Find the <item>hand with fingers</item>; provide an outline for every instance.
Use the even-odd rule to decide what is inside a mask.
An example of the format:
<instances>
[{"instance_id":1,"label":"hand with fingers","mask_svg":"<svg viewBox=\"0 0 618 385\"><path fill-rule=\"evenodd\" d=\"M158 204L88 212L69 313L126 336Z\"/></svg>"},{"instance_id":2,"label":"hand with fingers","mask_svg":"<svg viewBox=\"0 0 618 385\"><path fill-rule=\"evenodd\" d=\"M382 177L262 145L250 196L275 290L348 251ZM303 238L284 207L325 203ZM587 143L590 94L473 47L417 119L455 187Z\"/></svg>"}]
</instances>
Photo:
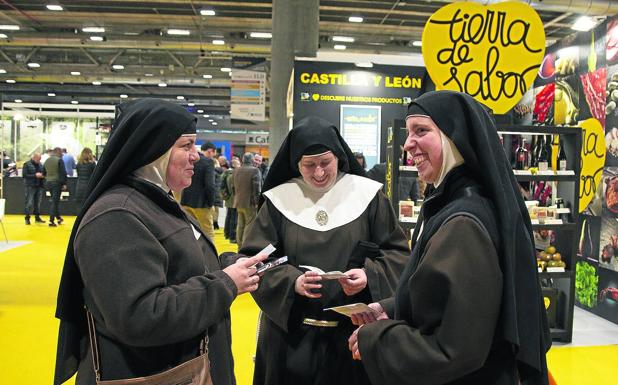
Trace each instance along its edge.
<instances>
[{"instance_id":1,"label":"hand with fingers","mask_svg":"<svg viewBox=\"0 0 618 385\"><path fill-rule=\"evenodd\" d=\"M323 286L319 283L322 279L317 272L307 271L302 275L297 278L295 284L295 292L300 295L310 298L319 298L323 295L317 291Z\"/></svg>"},{"instance_id":2,"label":"hand with fingers","mask_svg":"<svg viewBox=\"0 0 618 385\"><path fill-rule=\"evenodd\" d=\"M257 270L255 266L257 263L261 262L267 258L267 254L260 254L249 258L244 257L239 259L233 264L222 270L229 275L236 285L238 291L238 295L248 292L254 292L258 287L259 277L256 273Z\"/></svg>"},{"instance_id":3,"label":"hand with fingers","mask_svg":"<svg viewBox=\"0 0 618 385\"><path fill-rule=\"evenodd\" d=\"M375 322L379 320L383 320L389 318L386 312L385 312L380 304L376 302L377 303L370 303L368 306L374 311L359 313L351 315L351 320L353 324L357 326L361 326L365 324Z\"/></svg>"},{"instance_id":4,"label":"hand with fingers","mask_svg":"<svg viewBox=\"0 0 618 385\"><path fill-rule=\"evenodd\" d=\"M341 278L338 280L341 285L343 290L346 295L351 296L356 294L363 290L367 285L367 276L364 269L358 268L357 268L346 271L347 278Z\"/></svg>"},{"instance_id":5,"label":"hand with fingers","mask_svg":"<svg viewBox=\"0 0 618 385\"><path fill-rule=\"evenodd\" d=\"M360 327L355 330L349 338L348 343L349 350L352 352L352 358L355 360L362 360L358 344L358 334L359 330L365 325L361 325Z\"/></svg>"}]
</instances>

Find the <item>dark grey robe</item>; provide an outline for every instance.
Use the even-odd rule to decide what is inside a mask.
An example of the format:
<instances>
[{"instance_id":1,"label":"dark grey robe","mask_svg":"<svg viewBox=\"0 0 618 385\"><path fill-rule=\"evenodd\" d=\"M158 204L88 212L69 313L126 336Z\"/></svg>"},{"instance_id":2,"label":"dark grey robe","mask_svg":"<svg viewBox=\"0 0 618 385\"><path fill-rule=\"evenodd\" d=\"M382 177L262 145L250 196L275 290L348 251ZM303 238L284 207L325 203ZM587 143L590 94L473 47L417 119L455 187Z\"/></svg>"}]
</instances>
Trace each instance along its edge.
<instances>
[{"instance_id":1,"label":"dark grey robe","mask_svg":"<svg viewBox=\"0 0 618 385\"><path fill-rule=\"evenodd\" d=\"M213 385L235 385L232 355L229 307L236 296L236 286L229 276L221 270L214 245L203 236L196 240L190 222L169 214L144 195L128 186L117 185L106 192L89 208L80 225L75 241L75 256L84 284L84 299L96 322L103 380L129 378L149 375L161 372L197 356L201 338L207 330L209 337L209 353ZM95 383L89 348L80 364L77 379L78 385Z\"/></svg>"},{"instance_id":2,"label":"dark grey robe","mask_svg":"<svg viewBox=\"0 0 618 385\"><path fill-rule=\"evenodd\" d=\"M361 364L353 362L347 348L347 339L354 328L349 319L331 311L323 311L324 308L356 302L372 302L391 296L394 292L400 274L409 257L408 243L387 198L379 190L360 217L342 226L323 232L305 228L287 219L266 199L246 237L240 252L246 255L253 255L271 242L278 250L270 257L288 256L289 262L265 273L256 292L252 293L263 313L258 343L254 379L254 384L278 385L283 384L364 384L369 382ZM350 297L345 295L337 281L324 281L320 299L310 299L296 294L294 288L296 278L302 274L299 265L310 265L319 267L325 271L337 270L346 271L358 262L365 267L369 285L361 293ZM304 318L339 321L337 328L320 328L301 324ZM371 257L359 252L357 246L359 241L370 241L379 247L379 252Z\"/></svg>"}]
</instances>

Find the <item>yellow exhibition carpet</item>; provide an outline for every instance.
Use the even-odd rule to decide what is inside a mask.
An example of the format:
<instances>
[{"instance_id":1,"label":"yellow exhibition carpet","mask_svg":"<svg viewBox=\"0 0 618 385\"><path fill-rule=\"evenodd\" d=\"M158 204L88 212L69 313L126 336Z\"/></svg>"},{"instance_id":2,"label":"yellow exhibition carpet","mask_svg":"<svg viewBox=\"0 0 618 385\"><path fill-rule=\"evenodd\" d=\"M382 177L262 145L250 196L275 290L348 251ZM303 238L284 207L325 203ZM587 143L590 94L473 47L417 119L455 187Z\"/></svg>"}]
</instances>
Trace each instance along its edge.
<instances>
[{"instance_id":1,"label":"yellow exhibition carpet","mask_svg":"<svg viewBox=\"0 0 618 385\"><path fill-rule=\"evenodd\" d=\"M54 317L57 289L67 242L74 219L66 216L66 223L56 228L50 228L45 224L24 225L22 216L5 216L3 223L11 245L22 240L26 243L0 252L0 385L25 385L52 384L55 359L58 322ZM550 369L559 385L614 385L618 376L618 366L613 358L618 357L618 345L593 347L572 347L564 346L553 348L548 355ZM256 324L258 309L249 295L241 295L235 302L232 308L233 353L235 360L237 384L242 385L251 385ZM218 230L215 235L218 252L234 251L236 246L229 243L223 238L222 231ZM0 233L0 243L4 243L3 233Z\"/></svg>"}]
</instances>

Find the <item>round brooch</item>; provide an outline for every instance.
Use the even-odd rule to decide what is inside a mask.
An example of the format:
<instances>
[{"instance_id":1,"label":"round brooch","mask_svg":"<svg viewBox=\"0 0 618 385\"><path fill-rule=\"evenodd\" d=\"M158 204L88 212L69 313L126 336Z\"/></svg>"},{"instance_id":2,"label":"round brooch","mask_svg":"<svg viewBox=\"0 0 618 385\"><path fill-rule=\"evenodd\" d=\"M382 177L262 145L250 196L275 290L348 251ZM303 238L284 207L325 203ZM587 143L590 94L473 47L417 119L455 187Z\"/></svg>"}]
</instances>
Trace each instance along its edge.
<instances>
[{"instance_id":1,"label":"round brooch","mask_svg":"<svg viewBox=\"0 0 618 385\"><path fill-rule=\"evenodd\" d=\"M321 210L317 212L315 217L316 221L320 226L324 226L327 224L328 220L328 214L323 210Z\"/></svg>"}]
</instances>

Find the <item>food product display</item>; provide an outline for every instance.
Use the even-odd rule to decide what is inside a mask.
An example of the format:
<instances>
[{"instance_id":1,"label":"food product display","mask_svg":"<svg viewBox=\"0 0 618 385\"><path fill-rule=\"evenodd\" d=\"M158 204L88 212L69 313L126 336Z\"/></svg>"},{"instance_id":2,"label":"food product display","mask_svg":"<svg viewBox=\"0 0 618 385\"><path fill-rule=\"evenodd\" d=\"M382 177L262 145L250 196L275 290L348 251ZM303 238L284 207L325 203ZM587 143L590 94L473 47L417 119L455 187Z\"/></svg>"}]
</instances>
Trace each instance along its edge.
<instances>
[{"instance_id":1,"label":"food product display","mask_svg":"<svg viewBox=\"0 0 618 385\"><path fill-rule=\"evenodd\" d=\"M574 74L576 69L577 63L577 57L573 56L566 56L560 58L556 60L555 65L555 71L557 75L565 76L567 75Z\"/></svg>"},{"instance_id":2,"label":"food product display","mask_svg":"<svg viewBox=\"0 0 618 385\"><path fill-rule=\"evenodd\" d=\"M618 105L618 72L611 73L611 75L607 84L606 96L607 100L606 111L605 109L606 115L615 114L616 110L616 106Z\"/></svg>"},{"instance_id":3,"label":"food product display","mask_svg":"<svg viewBox=\"0 0 618 385\"><path fill-rule=\"evenodd\" d=\"M553 109L552 108L554 102L555 92L555 83L551 83L544 86L535 96L535 104L533 112L536 118L536 123L546 124L551 123L553 117L552 114Z\"/></svg>"},{"instance_id":4,"label":"food product display","mask_svg":"<svg viewBox=\"0 0 618 385\"><path fill-rule=\"evenodd\" d=\"M566 263L562 259L562 255L558 252L554 246L548 246L546 249L537 253L537 265L540 271L545 271L549 267L566 268Z\"/></svg>"},{"instance_id":5,"label":"food product display","mask_svg":"<svg viewBox=\"0 0 618 385\"><path fill-rule=\"evenodd\" d=\"M592 116L601 122L601 126L605 126L605 117L606 113L605 98L605 91L607 68L603 67L593 72L590 72L580 75L584 95L589 107Z\"/></svg>"},{"instance_id":6,"label":"food product display","mask_svg":"<svg viewBox=\"0 0 618 385\"><path fill-rule=\"evenodd\" d=\"M575 284L576 298L581 304L590 308L595 307L597 303L598 280L598 276L595 268L586 262L581 261L576 263L576 279Z\"/></svg>"},{"instance_id":7,"label":"food product display","mask_svg":"<svg viewBox=\"0 0 618 385\"><path fill-rule=\"evenodd\" d=\"M605 135L605 140L607 152L611 155L615 157L618 157L618 128L614 127Z\"/></svg>"},{"instance_id":8,"label":"food product display","mask_svg":"<svg viewBox=\"0 0 618 385\"><path fill-rule=\"evenodd\" d=\"M600 260L604 263L611 263L612 258L618 258L618 236L611 236L609 243L604 246L601 252Z\"/></svg>"},{"instance_id":9,"label":"food product display","mask_svg":"<svg viewBox=\"0 0 618 385\"><path fill-rule=\"evenodd\" d=\"M545 55L539 71L539 77L543 79L548 79L554 76L556 68L555 67L555 53L549 53Z\"/></svg>"},{"instance_id":10,"label":"food product display","mask_svg":"<svg viewBox=\"0 0 618 385\"><path fill-rule=\"evenodd\" d=\"M618 20L613 20L608 23L606 38L606 58L608 64L618 59Z\"/></svg>"},{"instance_id":11,"label":"food product display","mask_svg":"<svg viewBox=\"0 0 618 385\"><path fill-rule=\"evenodd\" d=\"M561 124L572 125L577 124L579 109L579 99L577 94L567 82L563 80L556 80L555 96L554 117L554 124Z\"/></svg>"},{"instance_id":12,"label":"food product display","mask_svg":"<svg viewBox=\"0 0 618 385\"><path fill-rule=\"evenodd\" d=\"M609 210L615 213L618 213L618 176L611 176L605 180L606 186L605 199L606 197L606 205Z\"/></svg>"}]
</instances>

